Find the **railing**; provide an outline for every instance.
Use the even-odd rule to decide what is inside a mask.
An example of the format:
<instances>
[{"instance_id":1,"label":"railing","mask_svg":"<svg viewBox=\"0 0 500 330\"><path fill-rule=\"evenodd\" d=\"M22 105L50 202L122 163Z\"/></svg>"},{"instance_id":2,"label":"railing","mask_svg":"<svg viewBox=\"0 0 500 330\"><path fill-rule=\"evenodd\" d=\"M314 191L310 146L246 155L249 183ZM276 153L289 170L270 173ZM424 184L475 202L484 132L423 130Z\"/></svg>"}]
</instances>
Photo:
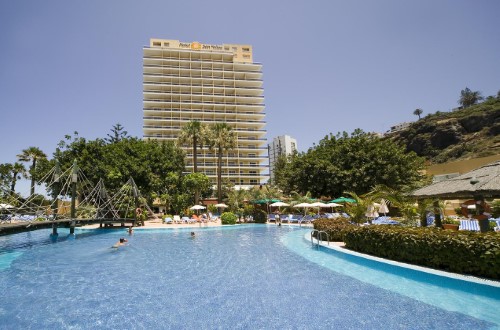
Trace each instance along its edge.
<instances>
[{"instance_id":1,"label":"railing","mask_svg":"<svg viewBox=\"0 0 500 330\"><path fill-rule=\"evenodd\" d=\"M316 234L317 235L316 240L317 240L316 247L319 248L321 241L322 234L324 234L326 235L328 246L330 241L328 233L324 231L320 231L315 229L316 230L312 230L310 236L311 234L311 241L313 248L314 246L314 234Z\"/></svg>"},{"instance_id":2,"label":"railing","mask_svg":"<svg viewBox=\"0 0 500 330\"><path fill-rule=\"evenodd\" d=\"M263 88L259 87L245 87L230 85L231 84L225 85L217 85L213 84L215 85L201 85L196 87L207 88L214 88L235 89L245 89L262 90L263 92ZM193 85L191 84L180 84L176 83L160 82L144 81L143 83L144 85L149 84L157 85L176 86L182 86L193 87Z\"/></svg>"}]
</instances>

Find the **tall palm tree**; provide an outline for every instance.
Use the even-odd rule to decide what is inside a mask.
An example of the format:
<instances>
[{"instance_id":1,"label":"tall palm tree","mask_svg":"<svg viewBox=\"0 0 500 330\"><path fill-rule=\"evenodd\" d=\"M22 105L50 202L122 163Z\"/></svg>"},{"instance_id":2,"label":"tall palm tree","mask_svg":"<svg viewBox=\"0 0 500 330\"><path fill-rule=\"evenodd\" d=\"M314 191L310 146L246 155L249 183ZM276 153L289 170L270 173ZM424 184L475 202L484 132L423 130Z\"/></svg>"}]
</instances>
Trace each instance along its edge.
<instances>
[{"instance_id":1,"label":"tall palm tree","mask_svg":"<svg viewBox=\"0 0 500 330\"><path fill-rule=\"evenodd\" d=\"M10 170L12 175L11 180L11 193L14 194L15 192L15 187L18 179L25 178L27 177L26 173L26 169L22 163L15 162L14 164L7 164L10 165Z\"/></svg>"},{"instance_id":2,"label":"tall palm tree","mask_svg":"<svg viewBox=\"0 0 500 330\"><path fill-rule=\"evenodd\" d=\"M203 143L205 139L206 131L204 124L197 120L193 120L188 123L182 127L180 134L178 138L178 144L182 145L185 144L189 144L192 146L193 154L193 172L196 173L197 171L197 150L198 146L203 148Z\"/></svg>"},{"instance_id":3,"label":"tall palm tree","mask_svg":"<svg viewBox=\"0 0 500 330\"><path fill-rule=\"evenodd\" d=\"M178 138L178 145L188 144L192 145L193 155L193 173L197 173L197 150L198 146L203 148L203 143L206 139L206 129L204 125L200 121L195 120L191 121L182 128L180 134ZM199 200L199 191L195 191L195 204L198 204Z\"/></svg>"},{"instance_id":4,"label":"tall palm tree","mask_svg":"<svg viewBox=\"0 0 500 330\"><path fill-rule=\"evenodd\" d=\"M236 146L236 137L233 130L228 124L224 123L217 123L212 125L210 131L208 141L210 150L216 151L217 155L217 190L218 202L221 203L222 201L222 160L223 152L232 149Z\"/></svg>"},{"instance_id":5,"label":"tall palm tree","mask_svg":"<svg viewBox=\"0 0 500 330\"><path fill-rule=\"evenodd\" d=\"M413 114L419 117L419 121L421 119L421 115L423 112L423 110L419 108L415 109L417 110L414 110Z\"/></svg>"},{"instance_id":6,"label":"tall palm tree","mask_svg":"<svg viewBox=\"0 0 500 330\"><path fill-rule=\"evenodd\" d=\"M483 100L483 98L480 92L478 91L472 91L468 88L466 87L465 89L461 91L461 96L458 102L462 105L463 109L471 106L475 104L481 100Z\"/></svg>"},{"instance_id":7,"label":"tall palm tree","mask_svg":"<svg viewBox=\"0 0 500 330\"><path fill-rule=\"evenodd\" d=\"M17 157L19 161L28 162L32 162L29 172L31 177L31 188L30 195L33 195L35 191L35 176L36 176L35 172L37 160L42 159L46 159L46 155L43 151L36 147L29 147L29 148L22 150L21 154L17 155Z\"/></svg>"}]
</instances>

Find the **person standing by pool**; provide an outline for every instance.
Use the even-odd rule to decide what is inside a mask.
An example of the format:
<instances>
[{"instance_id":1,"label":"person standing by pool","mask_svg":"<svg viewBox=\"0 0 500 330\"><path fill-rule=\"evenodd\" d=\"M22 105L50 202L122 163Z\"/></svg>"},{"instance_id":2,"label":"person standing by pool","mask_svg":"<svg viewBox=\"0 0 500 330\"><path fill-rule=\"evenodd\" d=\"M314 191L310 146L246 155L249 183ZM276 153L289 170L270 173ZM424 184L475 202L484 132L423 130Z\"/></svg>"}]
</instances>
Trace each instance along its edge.
<instances>
[{"instance_id":1,"label":"person standing by pool","mask_svg":"<svg viewBox=\"0 0 500 330\"><path fill-rule=\"evenodd\" d=\"M281 226L280 212L278 209L275 213L275 223L279 226Z\"/></svg>"}]
</instances>

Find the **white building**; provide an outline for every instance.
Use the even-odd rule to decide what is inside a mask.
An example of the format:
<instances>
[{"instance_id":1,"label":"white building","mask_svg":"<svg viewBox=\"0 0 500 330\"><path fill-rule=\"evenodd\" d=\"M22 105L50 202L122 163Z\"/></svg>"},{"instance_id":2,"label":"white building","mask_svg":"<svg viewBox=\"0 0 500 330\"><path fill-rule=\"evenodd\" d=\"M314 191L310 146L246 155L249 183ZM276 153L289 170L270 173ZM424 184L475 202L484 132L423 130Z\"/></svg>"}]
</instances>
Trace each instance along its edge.
<instances>
[{"instance_id":1,"label":"white building","mask_svg":"<svg viewBox=\"0 0 500 330\"><path fill-rule=\"evenodd\" d=\"M260 185L267 177L267 156L262 71L262 65L253 61L252 46L232 44L215 45L196 42L181 42L177 40L151 39L149 47L143 47L143 139L177 140L182 127L191 121L196 120L208 125L220 122L226 123L232 127L237 137L237 147L223 155L222 176L238 186ZM206 148L198 148L198 171L204 173L216 183L216 155ZM193 166L192 148L185 146L187 157L186 162L188 171L192 170Z\"/></svg>"},{"instance_id":2,"label":"white building","mask_svg":"<svg viewBox=\"0 0 500 330\"><path fill-rule=\"evenodd\" d=\"M297 151L297 140L287 135L283 135L274 138L272 143L268 145L269 161L269 170L271 182L274 178L274 168L276 160L282 155L290 155Z\"/></svg>"}]
</instances>

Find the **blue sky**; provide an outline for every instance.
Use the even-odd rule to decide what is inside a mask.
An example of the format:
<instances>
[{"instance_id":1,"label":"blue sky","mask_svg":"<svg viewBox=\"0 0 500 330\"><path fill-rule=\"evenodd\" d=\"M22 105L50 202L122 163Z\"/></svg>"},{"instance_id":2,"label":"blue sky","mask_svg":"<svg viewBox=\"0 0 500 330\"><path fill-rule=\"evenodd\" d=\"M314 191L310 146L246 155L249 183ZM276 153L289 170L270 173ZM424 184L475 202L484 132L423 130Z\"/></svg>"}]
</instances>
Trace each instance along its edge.
<instances>
[{"instance_id":1,"label":"blue sky","mask_svg":"<svg viewBox=\"0 0 500 330\"><path fill-rule=\"evenodd\" d=\"M423 108L424 114L456 108L460 92L466 86L485 95L496 95L500 88L500 1L494 0L436 0L273 1L267 0L245 1L130 1L126 0L48 1L2 0L0 7L0 163L14 162L18 153L30 146L37 146L51 156L58 142L66 135L78 131L81 136L91 139L106 136L113 125L120 122L132 136L142 136L142 47L149 44L150 37L216 44L229 43L252 44L254 52L254 60L263 64L268 139L285 133L298 140L299 149L304 151L328 134L360 128L366 131L384 132L394 124L417 119L412 113L417 108Z\"/></svg>"}]
</instances>

